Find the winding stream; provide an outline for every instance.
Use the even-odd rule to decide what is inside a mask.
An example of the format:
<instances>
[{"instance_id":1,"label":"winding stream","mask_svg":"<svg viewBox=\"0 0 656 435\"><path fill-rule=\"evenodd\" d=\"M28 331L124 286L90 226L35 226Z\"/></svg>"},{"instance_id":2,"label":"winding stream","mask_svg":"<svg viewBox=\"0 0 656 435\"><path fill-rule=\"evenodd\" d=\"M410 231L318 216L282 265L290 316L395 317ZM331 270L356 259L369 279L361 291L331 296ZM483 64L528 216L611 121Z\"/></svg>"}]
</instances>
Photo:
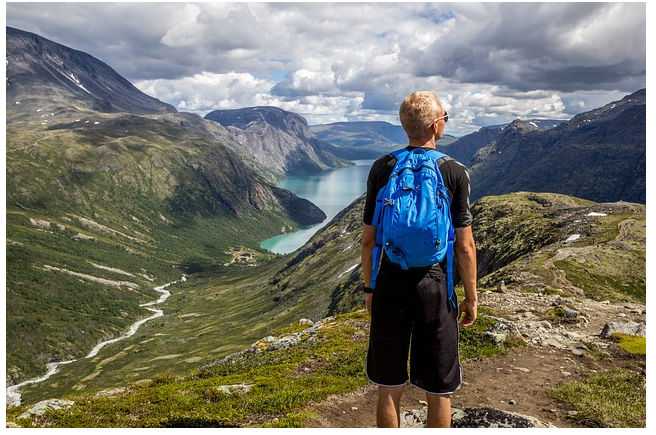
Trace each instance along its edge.
<instances>
[{"instance_id":1,"label":"winding stream","mask_svg":"<svg viewBox=\"0 0 656 435\"><path fill-rule=\"evenodd\" d=\"M166 288L179 281L175 281L161 286L155 287L154 290L163 294L155 301L146 303L139 305L154 313L152 316L140 320L133 324L125 334L117 338L102 342L95 346L84 359L94 358L104 346L117 342L132 336L136 333L140 326L149 321L165 315L162 309L151 308L151 306L163 303L172 294ZM6 404L9 406L17 406L21 404L22 400L20 390L24 386L41 382L49 378L58 372L61 366L73 363L78 360L48 363L46 366L47 370L46 374L42 376L24 381L19 384L11 386L6 388ZM185 281L186 277L183 275L181 281Z\"/></svg>"}]
</instances>

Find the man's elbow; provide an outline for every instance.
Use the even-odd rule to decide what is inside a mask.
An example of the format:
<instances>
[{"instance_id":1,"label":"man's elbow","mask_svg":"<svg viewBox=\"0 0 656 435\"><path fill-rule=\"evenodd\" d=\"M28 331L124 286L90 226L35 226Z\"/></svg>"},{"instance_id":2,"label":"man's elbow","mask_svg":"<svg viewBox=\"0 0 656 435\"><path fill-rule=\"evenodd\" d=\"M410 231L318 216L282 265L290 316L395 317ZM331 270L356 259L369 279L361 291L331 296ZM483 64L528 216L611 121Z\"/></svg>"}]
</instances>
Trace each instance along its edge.
<instances>
[{"instance_id":1,"label":"man's elbow","mask_svg":"<svg viewBox=\"0 0 656 435\"><path fill-rule=\"evenodd\" d=\"M476 254L476 248L474 239L470 227L457 232L454 247L456 254L462 257L465 256L469 257L472 256L475 258Z\"/></svg>"},{"instance_id":2,"label":"man's elbow","mask_svg":"<svg viewBox=\"0 0 656 435\"><path fill-rule=\"evenodd\" d=\"M374 248L376 241L376 228L372 226L365 224L362 235L362 246L363 250L371 250Z\"/></svg>"}]
</instances>

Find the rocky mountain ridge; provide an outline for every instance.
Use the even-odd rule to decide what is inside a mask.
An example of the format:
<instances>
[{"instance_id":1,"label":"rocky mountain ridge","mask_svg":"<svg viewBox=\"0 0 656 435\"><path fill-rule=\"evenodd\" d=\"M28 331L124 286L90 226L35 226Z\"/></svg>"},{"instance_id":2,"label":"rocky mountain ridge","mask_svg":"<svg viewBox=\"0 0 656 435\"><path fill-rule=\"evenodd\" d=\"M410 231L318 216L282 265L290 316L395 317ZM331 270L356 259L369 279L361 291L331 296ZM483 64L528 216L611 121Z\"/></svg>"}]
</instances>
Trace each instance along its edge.
<instances>
[{"instance_id":1,"label":"rocky mountain ridge","mask_svg":"<svg viewBox=\"0 0 656 435\"><path fill-rule=\"evenodd\" d=\"M107 65L86 53L68 48L37 35L6 26L6 61L7 65L6 98L7 122L14 124L19 121L38 120L46 120L41 116L47 114L86 111L109 113L125 112L139 114L175 113L175 108L143 93ZM35 105L39 111L29 110Z\"/></svg>"},{"instance_id":2,"label":"rocky mountain ridge","mask_svg":"<svg viewBox=\"0 0 656 435\"><path fill-rule=\"evenodd\" d=\"M336 156L330 152L329 146L318 139L310 129L305 119L299 115L274 107L253 107L248 108L229 110L216 110L206 114L205 119L216 122L227 128L240 144L240 151L246 159L263 168L279 176L289 175L294 176L305 175L320 172L332 167L347 166L351 163Z\"/></svg>"},{"instance_id":3,"label":"rocky mountain ridge","mask_svg":"<svg viewBox=\"0 0 656 435\"><path fill-rule=\"evenodd\" d=\"M486 196L502 194L517 191L550 192L561 193L600 202L624 201L642 203L646 202L646 91L642 89L604 107L580 114L554 128L542 131L529 123L517 120L505 127L498 137L476 151L470 165L473 200Z\"/></svg>"},{"instance_id":4,"label":"rocky mountain ridge","mask_svg":"<svg viewBox=\"0 0 656 435\"><path fill-rule=\"evenodd\" d=\"M586 427L576 419L586 409L576 408L553 397L552 389L567 383L584 381L597 373L619 367L646 375L645 360L625 352L617 346L617 340L610 336L615 333L645 338L646 306L638 303L616 303L542 293L526 293L513 288L487 290L479 295L479 306L483 311L480 317L493 319L495 324L486 334L489 340L502 344L509 337L520 338L525 345L509 350L506 355L478 361L464 361L463 387L453 395L452 427L551 427ZM368 386L349 394L333 397L311 407L319 416L310 422L310 427L375 427L375 390ZM408 386L402 405L402 428L426 427L426 406L423 394ZM567 309L567 316L557 317L548 315L559 309ZM644 427L645 421L635 423L637 427Z\"/></svg>"},{"instance_id":5,"label":"rocky mountain ridge","mask_svg":"<svg viewBox=\"0 0 656 435\"><path fill-rule=\"evenodd\" d=\"M473 207L474 220L472 226L477 246L480 282L483 288L495 288L501 281L536 291L543 291L548 288L568 293L613 300L645 300L646 292L645 247L646 243L645 205L626 203L596 203L564 195L520 192L480 199ZM365 200L361 196L314 236L300 249L286 257L285 263L270 279L271 292L281 303L292 304L300 299L311 298L316 312L306 314L313 320L352 308L361 302L361 274L359 254L361 239L361 217Z\"/></svg>"}]
</instances>

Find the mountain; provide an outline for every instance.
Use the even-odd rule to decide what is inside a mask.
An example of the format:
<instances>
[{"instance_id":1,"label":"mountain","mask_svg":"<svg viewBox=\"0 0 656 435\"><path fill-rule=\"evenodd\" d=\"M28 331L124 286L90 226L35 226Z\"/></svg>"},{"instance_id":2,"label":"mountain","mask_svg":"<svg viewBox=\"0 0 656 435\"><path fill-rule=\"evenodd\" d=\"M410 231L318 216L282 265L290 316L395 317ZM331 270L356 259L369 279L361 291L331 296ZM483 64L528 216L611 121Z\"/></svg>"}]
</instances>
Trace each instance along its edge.
<instances>
[{"instance_id":1,"label":"mountain","mask_svg":"<svg viewBox=\"0 0 656 435\"><path fill-rule=\"evenodd\" d=\"M6 376L8 385L43 374L47 363L77 360L46 381L24 387L28 402L80 392L138 385L169 386L174 383L169 373L181 373L231 354L302 317L316 320L361 306L363 300L359 253L363 199L356 200L298 251L281 257L259 250L259 241L279 232L322 220L320 209L270 184L259 160L247 154L239 132L255 133L256 126L292 143L301 137L313 141L305 122L283 111L262 110L249 122L228 127L192 114L178 113L136 92L130 98L153 103L151 110L138 103L134 112L96 110L84 89L77 96L69 83L53 72L40 73L38 55L46 65L51 54L38 49L45 41L21 45L12 40L23 35L7 32L7 59L34 58L38 80L21 71L20 62L7 62L7 73L12 94L7 96L6 159ZM583 297L625 303L645 303L646 206L627 202L594 202L564 195L522 192L479 199L474 206L474 232L479 250L481 294L506 284L529 294L557 294L575 301ZM518 144L500 139L560 132L588 145L603 128L602 118L616 129L615 106L580 119L581 125L567 123L544 133L522 122L509 125L492 144L505 153ZM351 362L344 378L351 379L356 368L360 374L362 352L345 352L343 347L329 349L330 361L309 357L317 366L303 362L291 375L324 370L342 374L345 358ZM161 307L162 315L144 325L138 332L90 356L93 346L125 335L137 321L153 316L150 306L162 295L154 288L165 285L171 295ZM161 425L203 424L206 410L197 413L194 406L190 415L153 413ZM220 406L223 393L203 384L198 403ZM283 365L264 366L257 360L248 375L261 380L259 370L276 373ZM346 330L337 341L347 348L352 338L363 342L363 331ZM127 104L121 95L104 97L114 109ZM474 165L500 156L479 151ZM633 101L624 101L624 120L630 122ZM235 365L215 368L226 375L234 374ZM168 389L184 400L189 389ZM42 110L52 93L55 110ZM636 133L627 123L623 136ZM276 398L283 407L290 395ZM192 384L204 375L194 371ZM533 154L517 152L518 160ZM306 165L288 168L307 171ZM604 138L618 133L611 129Z\"/></svg>"},{"instance_id":2,"label":"mountain","mask_svg":"<svg viewBox=\"0 0 656 435\"><path fill-rule=\"evenodd\" d=\"M210 269L229 270L236 253L247 249L258 262L274 256L259 249L259 242L277 234L323 221L326 215L313 204L271 184L235 151L240 145L226 128L196 115L176 112L172 107L138 91L111 68L93 57L28 33L8 28L6 38L7 55L6 184L6 340L8 385L44 373L47 362L72 360L85 354L98 343L123 334L135 320L152 315L143 305L160 297L153 287L181 279L181 275Z\"/></svg>"},{"instance_id":3,"label":"mountain","mask_svg":"<svg viewBox=\"0 0 656 435\"><path fill-rule=\"evenodd\" d=\"M437 148L444 153L457 160L469 168L474 162L475 156L478 150L488 145L502 134L504 130L509 124L501 124L499 125L484 126L477 131L464 136L456 140L445 143L441 141L437 143ZM529 120L523 122L539 130L548 130L559 125L564 121L552 120Z\"/></svg>"},{"instance_id":4,"label":"mountain","mask_svg":"<svg viewBox=\"0 0 656 435\"><path fill-rule=\"evenodd\" d=\"M645 205L629 203L599 203L559 194L521 192L499 196L482 198L472 206L474 221L472 227L477 245L479 278L483 287L495 288L503 279L507 283L520 283L527 288L555 287L569 294L584 295L592 299L631 300L644 302L646 295L645 279L646 215ZM362 273L360 265L361 223L364 201L363 197L356 200L298 250L284 258L284 263L270 278L268 285L273 298L288 306L302 304L306 309L306 316L315 320L352 309L362 302ZM582 248L577 255L563 258L544 277L545 258L556 256L559 249L567 246L591 246L595 248ZM563 287L563 282L558 277L565 274L572 284ZM577 271L577 261L587 265L584 273ZM616 251L621 244L621 252Z\"/></svg>"},{"instance_id":5,"label":"mountain","mask_svg":"<svg viewBox=\"0 0 656 435\"><path fill-rule=\"evenodd\" d=\"M388 152L407 146L408 140L402 126L380 121L372 121L370 122L340 122L328 124L310 126L311 130L316 134L318 138L339 147L346 147L359 150L363 158L375 159ZM454 136L446 135L439 141L440 145L448 145L456 140Z\"/></svg>"},{"instance_id":6,"label":"mountain","mask_svg":"<svg viewBox=\"0 0 656 435\"><path fill-rule=\"evenodd\" d=\"M175 113L175 108L143 93L106 64L85 53L65 47L37 35L6 26L6 55L7 71L6 80L7 122L43 120L42 115L54 113L73 113L85 111L108 113L124 112L138 114Z\"/></svg>"},{"instance_id":7,"label":"mountain","mask_svg":"<svg viewBox=\"0 0 656 435\"><path fill-rule=\"evenodd\" d=\"M321 139L339 146L370 147L383 147L391 145L397 146L407 143L407 137L403 128L399 125L394 125L390 123L377 121L370 122L340 122L322 125L316 125L311 127L312 131Z\"/></svg>"},{"instance_id":8,"label":"mountain","mask_svg":"<svg viewBox=\"0 0 656 435\"><path fill-rule=\"evenodd\" d=\"M309 128L306 120L298 114L288 112L276 107L252 107L248 108L229 110L217 110L206 114L205 119L216 122L227 128L232 135L239 143L239 148L245 160L279 176L291 175L295 176L316 173L332 167L347 166L351 163L336 156L329 151L326 144L319 140Z\"/></svg>"},{"instance_id":9,"label":"mountain","mask_svg":"<svg viewBox=\"0 0 656 435\"><path fill-rule=\"evenodd\" d=\"M577 115L569 121L547 130L540 130L530 123L516 120L501 131L498 137L477 151L471 160L472 199L516 191L551 192L561 193L600 202L619 201L646 203L646 91L643 89L598 109Z\"/></svg>"},{"instance_id":10,"label":"mountain","mask_svg":"<svg viewBox=\"0 0 656 435\"><path fill-rule=\"evenodd\" d=\"M369 317L361 309L364 300L358 249L362 227L357 217L361 215L364 198L357 199L298 252L238 272L219 275L203 273L170 287L172 295L156 325L91 360L68 365L45 383L26 386L26 403L74 394L66 409L54 413L58 425L153 426L304 425L302 417L289 421L290 414L320 399L343 405L334 393L365 397L359 388L368 384L362 368L366 350ZM506 407L508 397L522 397L512 406L527 407L532 394L546 394L561 383L579 379L587 372L621 366L639 371L645 361L636 356L623 357L613 340L600 336L605 323L627 320L645 323L646 269L646 206L632 203L598 203L558 194L522 192L480 199L474 206L474 234L479 252L479 284L480 318L474 327L461 330L461 353L468 366L466 385L487 386L499 372L489 367L504 367L509 385L494 394L493 406ZM481 407L480 388L466 387L453 398L462 403L464 395ZM553 407L545 408L542 396L535 403L543 418L553 422ZM280 330L254 337L266 322L278 322ZM26 408L8 410L12 422L25 423L20 415ZM344 408L351 411L354 425L360 424L353 408L366 406L361 402ZM557 420L567 424L569 406L560 404L557 409L567 408ZM644 378L634 388L644 393ZM508 352L507 358L487 358ZM522 360L522 370L517 370L517 360Z\"/></svg>"}]
</instances>

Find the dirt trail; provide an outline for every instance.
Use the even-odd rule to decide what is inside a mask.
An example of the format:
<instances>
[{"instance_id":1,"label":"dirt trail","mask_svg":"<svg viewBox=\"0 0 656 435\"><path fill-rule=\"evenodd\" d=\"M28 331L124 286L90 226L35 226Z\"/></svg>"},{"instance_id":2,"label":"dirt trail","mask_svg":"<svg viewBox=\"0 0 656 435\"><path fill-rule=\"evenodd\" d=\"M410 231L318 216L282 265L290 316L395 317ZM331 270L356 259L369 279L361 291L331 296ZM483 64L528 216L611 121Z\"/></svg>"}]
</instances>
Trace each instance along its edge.
<instances>
[{"instance_id":1,"label":"dirt trail","mask_svg":"<svg viewBox=\"0 0 656 435\"><path fill-rule=\"evenodd\" d=\"M532 417L547 425L572 428L582 427L568 416L572 408L553 397L551 390L564 383L584 380L593 373L617 367L626 367L640 372L644 366L644 358L630 356L617 347L612 341L600 338L600 334L605 324L613 321L628 322L633 321L646 323L646 311L644 307L627 304L612 304L585 300L574 303L581 312L581 318L574 322L555 324L546 329L535 327L541 320L540 314L559 302L558 296L527 294L511 292L505 293L485 293L480 296L480 306L502 307L512 313L508 316L526 342L528 346L512 348L504 355L476 361L463 361L463 387L452 396L452 407L461 409L487 407ZM309 423L309 427L354 428L375 427L375 414L377 395L375 387L367 386L355 392L334 397L313 406L310 410L317 416ZM408 385L402 401L402 412L423 409L425 398L424 393ZM580 352L580 343L593 343L610 356L601 360L588 352Z\"/></svg>"}]
</instances>

